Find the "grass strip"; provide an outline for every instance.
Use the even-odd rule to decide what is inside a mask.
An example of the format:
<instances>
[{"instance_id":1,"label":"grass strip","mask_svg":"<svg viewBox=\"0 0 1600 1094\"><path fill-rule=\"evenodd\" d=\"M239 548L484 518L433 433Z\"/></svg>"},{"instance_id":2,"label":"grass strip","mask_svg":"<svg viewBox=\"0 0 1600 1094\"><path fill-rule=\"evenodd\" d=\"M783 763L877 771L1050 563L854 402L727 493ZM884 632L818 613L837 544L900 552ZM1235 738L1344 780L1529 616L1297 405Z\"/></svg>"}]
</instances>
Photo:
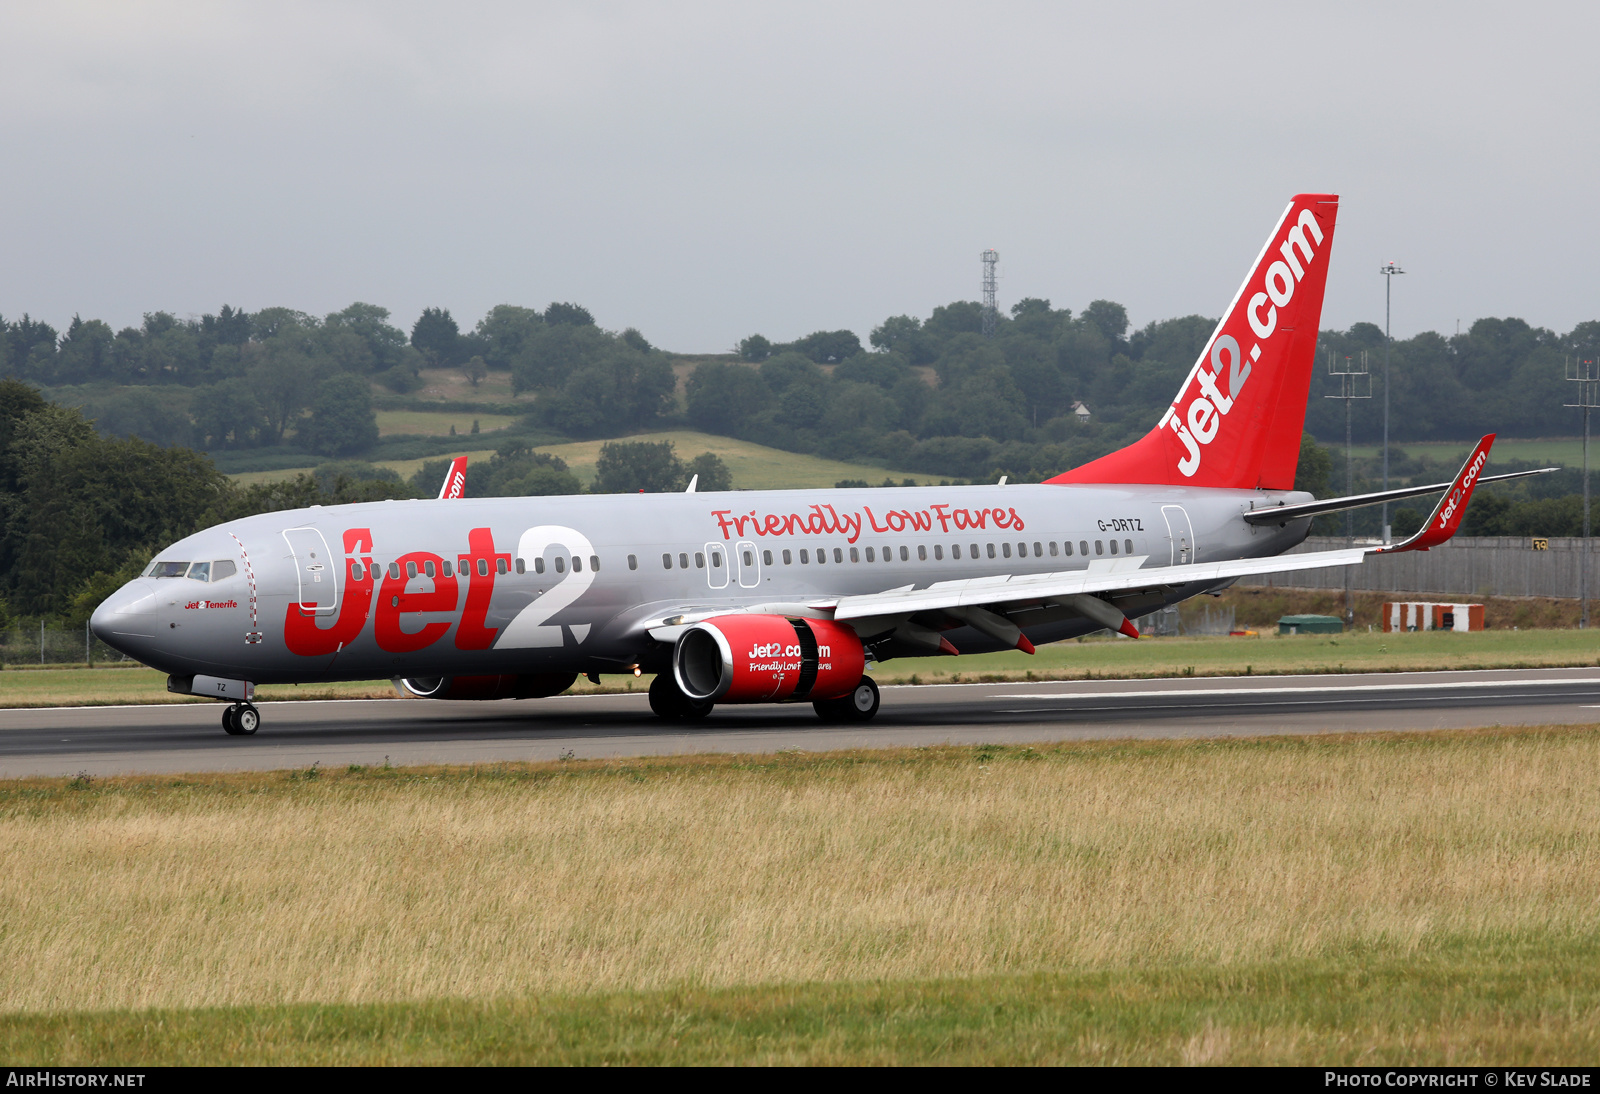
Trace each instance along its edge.
<instances>
[{"instance_id":1,"label":"grass strip","mask_svg":"<svg viewBox=\"0 0 1600 1094\"><path fill-rule=\"evenodd\" d=\"M848 983L689 988L486 1001L455 999L359 1005L303 1005L0 1016L0 1055L14 1065L141 1066L215 1064L418 1065L597 1064L871 1064L1574 1065L1592 1061L1600 1049L1600 968L1593 946L1568 947L1531 938L1516 940L1457 939L1431 956L1350 953L1327 959L1230 968L1182 967Z\"/></svg>"}]
</instances>

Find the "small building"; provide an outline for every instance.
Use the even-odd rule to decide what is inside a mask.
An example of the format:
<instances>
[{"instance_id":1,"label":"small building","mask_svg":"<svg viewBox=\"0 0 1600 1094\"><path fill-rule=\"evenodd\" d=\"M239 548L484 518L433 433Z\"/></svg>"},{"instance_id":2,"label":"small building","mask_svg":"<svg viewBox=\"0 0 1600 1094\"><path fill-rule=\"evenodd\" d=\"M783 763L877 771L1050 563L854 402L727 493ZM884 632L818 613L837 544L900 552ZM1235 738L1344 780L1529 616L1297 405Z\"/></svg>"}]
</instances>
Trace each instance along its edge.
<instances>
[{"instance_id":1,"label":"small building","mask_svg":"<svg viewBox=\"0 0 1600 1094\"><path fill-rule=\"evenodd\" d=\"M1424 602L1385 602L1383 616L1383 632L1447 630L1461 632L1484 630L1484 608L1483 604Z\"/></svg>"},{"instance_id":2,"label":"small building","mask_svg":"<svg viewBox=\"0 0 1600 1094\"><path fill-rule=\"evenodd\" d=\"M1278 634L1283 635L1308 634L1338 634L1343 632L1344 626L1342 620L1335 616L1317 615L1287 615L1278 619Z\"/></svg>"},{"instance_id":3,"label":"small building","mask_svg":"<svg viewBox=\"0 0 1600 1094\"><path fill-rule=\"evenodd\" d=\"M1075 416L1080 424L1087 423L1091 416L1091 412L1082 401L1075 401L1072 407L1072 412Z\"/></svg>"}]
</instances>

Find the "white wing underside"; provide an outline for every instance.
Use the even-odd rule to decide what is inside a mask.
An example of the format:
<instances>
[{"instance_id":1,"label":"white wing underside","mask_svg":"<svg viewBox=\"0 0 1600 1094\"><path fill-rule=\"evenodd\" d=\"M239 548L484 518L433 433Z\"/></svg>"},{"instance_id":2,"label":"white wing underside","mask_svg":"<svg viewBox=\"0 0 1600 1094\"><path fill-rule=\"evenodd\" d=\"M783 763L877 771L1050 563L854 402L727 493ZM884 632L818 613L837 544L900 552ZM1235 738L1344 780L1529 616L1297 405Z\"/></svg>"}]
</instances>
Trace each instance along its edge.
<instances>
[{"instance_id":1,"label":"white wing underside","mask_svg":"<svg viewBox=\"0 0 1600 1094\"><path fill-rule=\"evenodd\" d=\"M1148 555L1092 561L1087 569L1043 574L1008 575L942 582L919 589L908 586L871 594L808 600L804 605L814 613L840 620L912 615L919 612L962 607L984 607L1001 610L1007 605L1073 595L1115 593L1199 583L1210 585L1242 577L1362 563L1368 551L1362 547L1342 550L1193 564L1144 567ZM681 625L718 615L773 611L782 614L796 614L794 604L758 605L696 612L652 620L645 624L656 637L671 640Z\"/></svg>"}]
</instances>

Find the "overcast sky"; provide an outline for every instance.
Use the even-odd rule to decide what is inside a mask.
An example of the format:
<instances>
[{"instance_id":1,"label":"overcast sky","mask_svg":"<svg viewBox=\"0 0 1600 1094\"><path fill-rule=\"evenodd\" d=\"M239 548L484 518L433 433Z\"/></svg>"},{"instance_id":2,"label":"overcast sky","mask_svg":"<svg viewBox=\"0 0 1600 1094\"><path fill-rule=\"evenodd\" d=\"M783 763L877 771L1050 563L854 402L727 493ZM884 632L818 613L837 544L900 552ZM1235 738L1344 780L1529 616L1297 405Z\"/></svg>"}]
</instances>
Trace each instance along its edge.
<instances>
[{"instance_id":1,"label":"overcast sky","mask_svg":"<svg viewBox=\"0 0 1600 1094\"><path fill-rule=\"evenodd\" d=\"M1382 262L1404 264L1394 292L1396 336L1509 314L1559 330L1598 317L1595 193L1600 156L1600 7L1589 3L1300 5L1149 4L836 4L9 4L0 9L0 313L65 325L75 312L122 326L157 308L183 314L282 305L322 314L359 300L385 305L407 330L423 306L448 306L466 328L496 303L582 302L610 329L637 326L658 346L720 352L753 331L781 341L824 327L867 332L886 316L977 297L981 249L1001 252L1001 306L1035 295L1077 310L1100 296L1126 304L1134 322L1223 309L1291 194L1322 190L1343 196L1323 326L1383 320Z\"/></svg>"}]
</instances>

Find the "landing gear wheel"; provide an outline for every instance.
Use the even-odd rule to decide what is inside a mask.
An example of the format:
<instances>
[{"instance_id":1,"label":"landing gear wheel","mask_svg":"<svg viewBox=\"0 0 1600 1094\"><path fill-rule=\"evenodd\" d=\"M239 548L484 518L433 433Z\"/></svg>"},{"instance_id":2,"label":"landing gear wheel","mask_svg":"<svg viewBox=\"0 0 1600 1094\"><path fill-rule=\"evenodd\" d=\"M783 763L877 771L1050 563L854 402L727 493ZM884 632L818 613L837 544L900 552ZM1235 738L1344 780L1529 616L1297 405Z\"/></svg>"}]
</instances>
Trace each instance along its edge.
<instances>
[{"instance_id":1,"label":"landing gear wheel","mask_svg":"<svg viewBox=\"0 0 1600 1094\"><path fill-rule=\"evenodd\" d=\"M813 702L814 710L823 721L838 722L864 722L872 719L879 710L880 698L878 686L870 677L863 676L852 692L841 697Z\"/></svg>"},{"instance_id":2,"label":"landing gear wheel","mask_svg":"<svg viewBox=\"0 0 1600 1094\"><path fill-rule=\"evenodd\" d=\"M649 702L654 713L665 720L699 720L708 716L714 706L712 702L692 700L683 693L670 673L659 673L649 689Z\"/></svg>"},{"instance_id":3,"label":"landing gear wheel","mask_svg":"<svg viewBox=\"0 0 1600 1094\"><path fill-rule=\"evenodd\" d=\"M250 703L232 705L222 713L222 726L228 735L252 735L256 733L260 723L259 711Z\"/></svg>"}]
</instances>

